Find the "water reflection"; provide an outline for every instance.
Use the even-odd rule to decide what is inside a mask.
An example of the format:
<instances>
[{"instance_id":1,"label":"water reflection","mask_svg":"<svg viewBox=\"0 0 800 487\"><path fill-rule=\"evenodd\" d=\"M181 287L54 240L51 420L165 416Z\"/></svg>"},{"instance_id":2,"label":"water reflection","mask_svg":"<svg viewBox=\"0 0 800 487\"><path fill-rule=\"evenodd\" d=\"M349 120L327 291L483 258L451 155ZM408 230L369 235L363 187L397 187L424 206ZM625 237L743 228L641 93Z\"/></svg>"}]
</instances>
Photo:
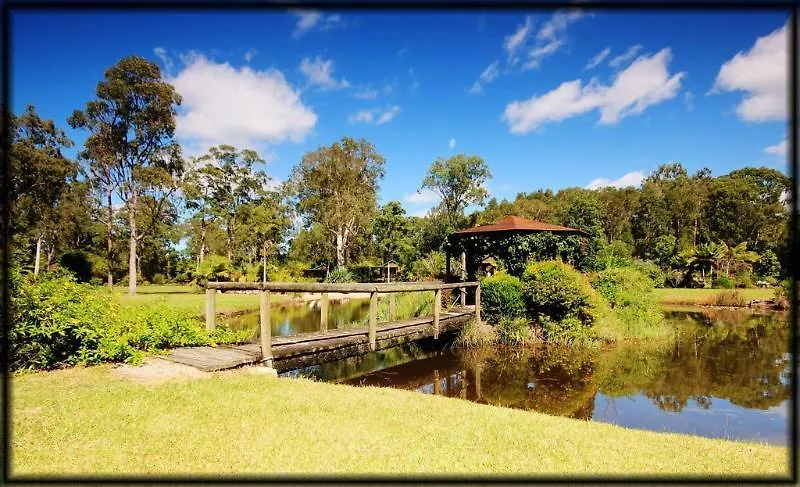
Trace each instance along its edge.
<instances>
[{"instance_id":1,"label":"water reflection","mask_svg":"<svg viewBox=\"0 0 800 487\"><path fill-rule=\"evenodd\" d=\"M506 407L533 410L555 415L614 423L630 427L697 434L705 436L786 444L788 440L788 410L790 398L788 339L787 317L773 314L754 314L743 311L698 311L669 311L666 316L680 331L678 340L667 344L650 343L593 349L587 348L541 347L518 350L503 349L473 350L440 349L429 341L323 365L295 373L349 384L394 387L454 397Z\"/></svg>"}]
</instances>

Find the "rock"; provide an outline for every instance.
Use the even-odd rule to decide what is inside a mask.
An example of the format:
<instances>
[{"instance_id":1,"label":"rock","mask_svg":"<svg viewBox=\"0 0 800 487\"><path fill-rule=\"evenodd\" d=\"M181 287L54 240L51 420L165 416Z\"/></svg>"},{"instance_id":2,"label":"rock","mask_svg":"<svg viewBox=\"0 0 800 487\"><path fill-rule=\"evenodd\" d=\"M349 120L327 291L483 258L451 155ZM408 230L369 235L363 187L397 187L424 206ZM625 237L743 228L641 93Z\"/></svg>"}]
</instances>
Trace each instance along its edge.
<instances>
[{"instance_id":1,"label":"rock","mask_svg":"<svg viewBox=\"0 0 800 487\"><path fill-rule=\"evenodd\" d=\"M254 374L263 375L269 377L273 377L278 378L277 370L271 367L263 366L254 366L249 368L249 372Z\"/></svg>"}]
</instances>

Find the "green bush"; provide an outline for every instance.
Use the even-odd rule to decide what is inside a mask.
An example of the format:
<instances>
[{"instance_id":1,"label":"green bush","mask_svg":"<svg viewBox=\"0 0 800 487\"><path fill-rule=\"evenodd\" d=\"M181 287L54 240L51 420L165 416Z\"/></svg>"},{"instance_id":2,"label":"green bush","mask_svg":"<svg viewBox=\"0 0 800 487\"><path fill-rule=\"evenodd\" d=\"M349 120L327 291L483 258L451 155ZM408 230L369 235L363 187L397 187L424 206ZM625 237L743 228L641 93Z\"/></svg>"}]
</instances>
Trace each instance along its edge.
<instances>
[{"instance_id":1,"label":"green bush","mask_svg":"<svg viewBox=\"0 0 800 487\"><path fill-rule=\"evenodd\" d=\"M92 261L88 253L81 251L72 251L63 254L59 261L61 266L75 275L78 282L90 282L93 272Z\"/></svg>"},{"instance_id":2,"label":"green bush","mask_svg":"<svg viewBox=\"0 0 800 487\"><path fill-rule=\"evenodd\" d=\"M777 286L774 291L775 299L775 307L779 309L788 309L791 305L791 279L785 279Z\"/></svg>"},{"instance_id":3,"label":"green bush","mask_svg":"<svg viewBox=\"0 0 800 487\"><path fill-rule=\"evenodd\" d=\"M546 316L552 320L557 321L574 316L587 326L591 326L596 318L595 314L596 294L583 275L569 265L559 261L544 261L530 263L526 268L522 276L523 290L529 317L536 319Z\"/></svg>"},{"instance_id":4,"label":"green bush","mask_svg":"<svg viewBox=\"0 0 800 487\"><path fill-rule=\"evenodd\" d=\"M724 276L722 276L713 280L712 284L712 288L721 289L732 289L736 286L734 280Z\"/></svg>"},{"instance_id":5,"label":"green bush","mask_svg":"<svg viewBox=\"0 0 800 487\"><path fill-rule=\"evenodd\" d=\"M608 269L597 273L592 280L592 285L608 303L612 312L612 316L608 316L599 323L596 330L599 336L605 339L644 338L663 337L670 334L670 329L665 321L659 305L653 293L653 282L647 274L632 267L624 268Z\"/></svg>"},{"instance_id":6,"label":"green bush","mask_svg":"<svg viewBox=\"0 0 800 487\"><path fill-rule=\"evenodd\" d=\"M461 328L455 342L459 346L467 348L478 348L487 346L496 343L498 339L496 328L476 319L472 319Z\"/></svg>"},{"instance_id":7,"label":"green bush","mask_svg":"<svg viewBox=\"0 0 800 487\"><path fill-rule=\"evenodd\" d=\"M724 290L717 294L704 304L715 306L732 307L743 307L747 305L747 302L743 296L736 290Z\"/></svg>"},{"instance_id":8,"label":"green bush","mask_svg":"<svg viewBox=\"0 0 800 487\"><path fill-rule=\"evenodd\" d=\"M163 285L166 281L166 280L165 276L161 273L157 273L153 275L152 283L158 285Z\"/></svg>"},{"instance_id":9,"label":"green bush","mask_svg":"<svg viewBox=\"0 0 800 487\"><path fill-rule=\"evenodd\" d=\"M525 316L526 309L522 286L522 282L518 278L499 271L492 276L484 278L481 282L481 305L484 318L491 323L497 323L503 318L515 318Z\"/></svg>"},{"instance_id":10,"label":"green bush","mask_svg":"<svg viewBox=\"0 0 800 487\"><path fill-rule=\"evenodd\" d=\"M411 266L411 272L415 278L423 280L428 279L438 279L444 277L446 270L446 258L444 253L439 251L431 251L428 255L413 262Z\"/></svg>"},{"instance_id":11,"label":"green bush","mask_svg":"<svg viewBox=\"0 0 800 487\"><path fill-rule=\"evenodd\" d=\"M755 286L753 282L751 272L743 271L736 274L734 278L735 286L737 288L751 288Z\"/></svg>"},{"instance_id":12,"label":"green bush","mask_svg":"<svg viewBox=\"0 0 800 487\"><path fill-rule=\"evenodd\" d=\"M337 267L329 272L328 276L325 278L324 282L329 283L344 283L353 282L354 280L353 276L346 267Z\"/></svg>"},{"instance_id":13,"label":"green bush","mask_svg":"<svg viewBox=\"0 0 800 487\"><path fill-rule=\"evenodd\" d=\"M664 272L655 262L636 259L631 262L630 267L644 274L651 280L654 287L659 288L664 287L667 277Z\"/></svg>"},{"instance_id":14,"label":"green bush","mask_svg":"<svg viewBox=\"0 0 800 487\"><path fill-rule=\"evenodd\" d=\"M530 340L530 328L527 319L522 317L511 318L507 317L501 318L496 326L498 342L509 345L523 345Z\"/></svg>"},{"instance_id":15,"label":"green bush","mask_svg":"<svg viewBox=\"0 0 800 487\"><path fill-rule=\"evenodd\" d=\"M55 273L46 273L37 279L32 276L21 276L16 270L10 274L12 324L9 335L12 370L25 369L48 369L66 365L91 364L109 361L139 362L143 352L156 352L173 347L244 341L247 332L233 332L222 327L209 335L201 322L192 312L175 310L164 303L121 309L115 296L106 290L79 283L72 276Z\"/></svg>"}]
</instances>

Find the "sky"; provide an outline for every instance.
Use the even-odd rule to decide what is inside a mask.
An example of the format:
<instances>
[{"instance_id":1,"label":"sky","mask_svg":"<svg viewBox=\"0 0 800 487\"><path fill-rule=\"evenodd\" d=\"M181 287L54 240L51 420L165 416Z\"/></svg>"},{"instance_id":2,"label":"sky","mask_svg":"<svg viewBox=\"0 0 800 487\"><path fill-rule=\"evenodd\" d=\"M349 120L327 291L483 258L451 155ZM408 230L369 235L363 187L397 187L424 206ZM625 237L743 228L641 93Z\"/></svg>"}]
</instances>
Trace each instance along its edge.
<instances>
[{"instance_id":1,"label":"sky","mask_svg":"<svg viewBox=\"0 0 800 487\"><path fill-rule=\"evenodd\" d=\"M706 166L717 176L745 166L764 166L786 171L787 89L787 15L777 12L632 12L572 10L549 11L425 12L275 10L271 11L120 12L12 12L11 33L11 107L17 113L32 103L42 117L54 119L80 147L87 134L68 128L66 118L92 98L105 70L127 55L136 54L155 61L184 100L178 111L176 136L187 158L201 155L211 146L224 143L256 150L266 162L262 168L277 182L285 180L304 153L347 136L369 140L386 161L379 202L399 200L410 214L421 216L439 201L432 193L416 191L433 160L461 153L483 157L494 177L486 185L492 197L513 199L518 192L570 187L635 186L662 163L681 162L691 173Z\"/></svg>"}]
</instances>

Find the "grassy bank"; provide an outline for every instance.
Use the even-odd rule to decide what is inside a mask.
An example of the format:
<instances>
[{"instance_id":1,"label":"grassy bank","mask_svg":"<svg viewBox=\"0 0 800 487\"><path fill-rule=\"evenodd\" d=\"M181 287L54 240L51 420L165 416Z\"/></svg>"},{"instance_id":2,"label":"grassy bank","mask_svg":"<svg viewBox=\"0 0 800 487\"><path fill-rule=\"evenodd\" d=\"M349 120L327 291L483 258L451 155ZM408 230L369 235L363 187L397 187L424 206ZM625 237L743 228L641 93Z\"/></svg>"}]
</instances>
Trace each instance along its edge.
<instances>
[{"instance_id":1,"label":"grassy bank","mask_svg":"<svg viewBox=\"0 0 800 487\"><path fill-rule=\"evenodd\" d=\"M119 296L120 302L123 306L146 306L158 303L164 303L172 308L184 311L190 311L199 315L204 313L205 307L205 296L203 288L195 286L167 284L169 285L141 285L137 287L137 293L134 297L127 294L127 287L115 287L113 292ZM216 311L223 314L241 311L259 309L259 296L255 294L244 294L222 293L216 295ZM285 294L274 294L271 298L272 303L291 299L291 295Z\"/></svg>"},{"instance_id":2,"label":"grassy bank","mask_svg":"<svg viewBox=\"0 0 800 487\"><path fill-rule=\"evenodd\" d=\"M12 379L11 476L56 474L188 474L245 473L274 475L281 473L394 474L432 473L588 475L764 475L787 476L788 451L779 447L637 430L390 389L360 388L290 379L270 379L239 370L191 380L143 384L119 378L106 366L22 375Z\"/></svg>"},{"instance_id":3,"label":"grassy bank","mask_svg":"<svg viewBox=\"0 0 800 487\"><path fill-rule=\"evenodd\" d=\"M691 305L703 305L710 304L719 293L725 291L721 289L698 289L676 288L656 288L654 292L660 304ZM766 288L748 288L736 290L742 297L745 301L770 299L774 297L774 289Z\"/></svg>"}]
</instances>

